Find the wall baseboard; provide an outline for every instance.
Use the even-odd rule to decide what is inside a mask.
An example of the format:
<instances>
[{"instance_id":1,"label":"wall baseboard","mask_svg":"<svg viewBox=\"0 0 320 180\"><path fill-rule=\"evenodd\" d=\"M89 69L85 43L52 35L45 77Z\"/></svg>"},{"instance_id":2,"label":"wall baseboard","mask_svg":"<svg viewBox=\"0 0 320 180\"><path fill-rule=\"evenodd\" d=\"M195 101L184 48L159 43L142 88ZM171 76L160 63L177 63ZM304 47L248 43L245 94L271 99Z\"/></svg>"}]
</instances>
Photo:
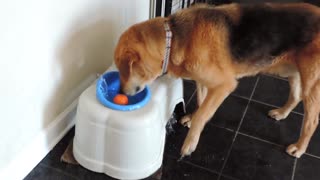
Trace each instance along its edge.
<instances>
[{"instance_id":1,"label":"wall baseboard","mask_svg":"<svg viewBox=\"0 0 320 180\"><path fill-rule=\"evenodd\" d=\"M0 173L0 179L7 180L22 180L51 150L65 135L75 124L75 116L78 98L85 89L93 83L97 76L93 74L89 76L75 88L72 92L73 95L77 94L77 98L60 114L44 129L40 131L38 135L33 139L30 142L9 164L8 166L3 169Z\"/></svg>"}]
</instances>

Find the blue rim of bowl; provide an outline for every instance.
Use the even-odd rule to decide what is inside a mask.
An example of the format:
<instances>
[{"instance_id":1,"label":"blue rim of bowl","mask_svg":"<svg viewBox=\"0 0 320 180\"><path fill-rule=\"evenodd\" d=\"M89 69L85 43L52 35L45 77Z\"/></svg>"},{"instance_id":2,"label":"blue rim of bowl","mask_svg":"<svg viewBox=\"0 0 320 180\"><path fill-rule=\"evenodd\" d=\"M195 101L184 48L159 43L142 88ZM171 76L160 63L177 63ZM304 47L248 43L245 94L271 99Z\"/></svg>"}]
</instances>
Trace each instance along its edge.
<instances>
[{"instance_id":1,"label":"blue rim of bowl","mask_svg":"<svg viewBox=\"0 0 320 180\"><path fill-rule=\"evenodd\" d=\"M144 99L143 97L143 100L137 103L128 105L122 105L116 104L107 100L103 94L100 89L100 85L103 83L103 79L105 74L101 75L97 81L96 86L96 96L99 102L104 105L104 106L114 110L123 111L131 111L139 109L143 107L150 101L151 97L151 92L149 87L147 86L145 87L146 95ZM107 73L118 72L116 71L109 71L111 72L107 72Z\"/></svg>"}]
</instances>

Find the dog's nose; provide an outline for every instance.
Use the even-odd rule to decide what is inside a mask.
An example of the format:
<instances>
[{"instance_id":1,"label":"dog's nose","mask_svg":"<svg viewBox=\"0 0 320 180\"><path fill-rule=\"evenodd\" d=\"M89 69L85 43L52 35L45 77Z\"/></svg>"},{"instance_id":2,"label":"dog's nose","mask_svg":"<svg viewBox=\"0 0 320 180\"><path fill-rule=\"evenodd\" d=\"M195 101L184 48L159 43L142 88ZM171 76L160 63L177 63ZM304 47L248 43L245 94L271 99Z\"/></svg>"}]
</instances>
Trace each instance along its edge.
<instances>
[{"instance_id":1,"label":"dog's nose","mask_svg":"<svg viewBox=\"0 0 320 180\"><path fill-rule=\"evenodd\" d=\"M137 91L135 92L139 92L140 91L140 87L138 85L135 90Z\"/></svg>"},{"instance_id":2,"label":"dog's nose","mask_svg":"<svg viewBox=\"0 0 320 180\"><path fill-rule=\"evenodd\" d=\"M119 93L121 94L125 94L125 92L121 87Z\"/></svg>"}]
</instances>

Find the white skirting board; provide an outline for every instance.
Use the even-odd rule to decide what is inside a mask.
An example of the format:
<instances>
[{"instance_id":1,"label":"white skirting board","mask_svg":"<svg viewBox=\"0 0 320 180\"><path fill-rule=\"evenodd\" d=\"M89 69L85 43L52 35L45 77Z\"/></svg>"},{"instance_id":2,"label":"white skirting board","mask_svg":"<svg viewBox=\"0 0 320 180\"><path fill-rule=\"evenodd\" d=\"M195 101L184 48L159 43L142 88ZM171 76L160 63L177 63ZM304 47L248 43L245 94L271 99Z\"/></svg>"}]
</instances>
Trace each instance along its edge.
<instances>
[{"instance_id":1,"label":"white skirting board","mask_svg":"<svg viewBox=\"0 0 320 180\"><path fill-rule=\"evenodd\" d=\"M27 146L23 148L22 152L18 154L10 164L0 172L0 180L22 180L50 151L64 136L75 124L75 116L78 99L77 97L70 105L49 124L47 128L43 129L34 139L33 138ZM97 76L93 74L89 76L74 89L71 96L79 97L83 91L93 83Z\"/></svg>"}]
</instances>

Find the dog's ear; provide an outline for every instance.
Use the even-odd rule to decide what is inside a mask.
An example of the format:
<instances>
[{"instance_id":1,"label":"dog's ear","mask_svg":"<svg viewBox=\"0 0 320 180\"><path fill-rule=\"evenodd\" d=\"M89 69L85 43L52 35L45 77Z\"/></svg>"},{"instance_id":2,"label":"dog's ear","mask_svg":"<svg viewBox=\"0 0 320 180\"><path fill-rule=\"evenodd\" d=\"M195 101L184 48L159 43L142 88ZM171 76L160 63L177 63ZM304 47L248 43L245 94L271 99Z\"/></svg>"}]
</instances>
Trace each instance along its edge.
<instances>
[{"instance_id":1,"label":"dog's ear","mask_svg":"<svg viewBox=\"0 0 320 180\"><path fill-rule=\"evenodd\" d=\"M138 60L139 62L139 57L138 53L132 50L126 50L122 56L120 58L119 63L119 70L125 79L129 78L129 77L132 72L134 62L135 64Z\"/></svg>"}]
</instances>

